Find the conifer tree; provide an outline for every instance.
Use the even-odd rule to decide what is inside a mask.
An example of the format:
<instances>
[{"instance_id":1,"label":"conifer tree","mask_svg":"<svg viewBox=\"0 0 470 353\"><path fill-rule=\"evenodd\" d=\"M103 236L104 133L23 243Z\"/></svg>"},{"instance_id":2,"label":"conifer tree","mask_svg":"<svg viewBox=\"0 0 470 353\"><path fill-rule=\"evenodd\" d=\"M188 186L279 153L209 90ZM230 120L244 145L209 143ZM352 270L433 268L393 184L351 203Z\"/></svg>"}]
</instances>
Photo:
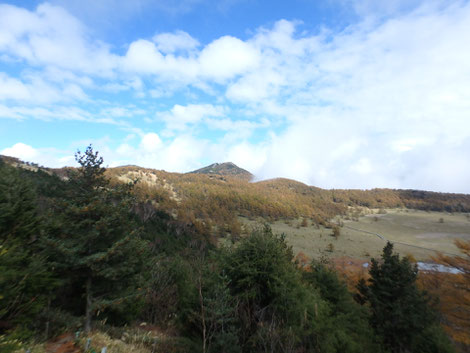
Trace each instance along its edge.
<instances>
[{"instance_id":1,"label":"conifer tree","mask_svg":"<svg viewBox=\"0 0 470 353\"><path fill-rule=\"evenodd\" d=\"M418 270L416 265L412 265L406 257L400 259L399 255L393 253L393 245L389 241L383 250L381 263L373 258L371 262L370 277L368 285L363 281L358 284L359 296L359 302L369 304L371 312L370 323L378 336L382 338L384 346L394 353L409 352L452 352L447 339L435 333L443 332L438 326L437 316L429 307L429 299L424 292L420 291L416 285Z\"/></svg>"},{"instance_id":2,"label":"conifer tree","mask_svg":"<svg viewBox=\"0 0 470 353\"><path fill-rule=\"evenodd\" d=\"M94 314L134 294L133 288L137 287L137 275L147 252L147 245L141 238L132 213L133 199L128 185L112 187L109 181L104 175L103 160L89 145L84 153L78 152L75 157L81 167L70 172L67 195L58 205L56 212L57 221L52 225L49 245L52 250L56 268L80 287L81 294L85 297L85 332L91 330L91 321Z\"/></svg>"},{"instance_id":3,"label":"conifer tree","mask_svg":"<svg viewBox=\"0 0 470 353\"><path fill-rule=\"evenodd\" d=\"M0 161L0 324L0 331L5 328L10 328L19 324L25 324L34 320L34 316L44 307L47 292L52 289L52 278L46 267L45 261L38 246L38 241L41 236L41 220L38 214L36 204L36 197L33 187L26 180L22 179L16 169L6 165Z\"/></svg>"},{"instance_id":4,"label":"conifer tree","mask_svg":"<svg viewBox=\"0 0 470 353\"><path fill-rule=\"evenodd\" d=\"M340 280L337 274L332 268L328 268L324 263L314 260L311 263L310 270L303 272L304 280L316 289L318 289L323 299L327 301L330 310L327 320L331 328L330 346L334 347L334 351L345 353L359 352L364 353L369 352L380 353L380 347L376 344L374 335L368 323L365 308L355 302L352 295L348 290L346 284Z\"/></svg>"},{"instance_id":5,"label":"conifer tree","mask_svg":"<svg viewBox=\"0 0 470 353\"><path fill-rule=\"evenodd\" d=\"M287 245L283 236L274 235L267 225L263 230L254 231L249 237L243 239L237 247L227 255L225 259L224 272L227 276L231 293L238 301L237 314L240 325L239 339L243 352L287 352L302 351L313 352L329 352L326 347L330 335L323 324L327 313L327 306L325 302L316 291L303 285L300 273L293 263L292 249Z\"/></svg>"}]
</instances>

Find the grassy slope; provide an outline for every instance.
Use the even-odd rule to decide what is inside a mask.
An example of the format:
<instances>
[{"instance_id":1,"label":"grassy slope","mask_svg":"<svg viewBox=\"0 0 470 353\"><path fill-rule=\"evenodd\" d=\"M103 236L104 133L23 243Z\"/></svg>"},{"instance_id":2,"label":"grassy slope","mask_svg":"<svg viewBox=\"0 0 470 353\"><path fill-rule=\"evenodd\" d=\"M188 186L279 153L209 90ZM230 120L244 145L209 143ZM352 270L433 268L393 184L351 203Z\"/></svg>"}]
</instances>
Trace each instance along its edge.
<instances>
[{"instance_id":1,"label":"grassy slope","mask_svg":"<svg viewBox=\"0 0 470 353\"><path fill-rule=\"evenodd\" d=\"M387 210L387 214L374 214L361 216L358 221L349 221L341 219L345 226L380 234L392 241L397 241L449 253L459 254L459 251L453 243L456 238L470 239L470 221L465 214L459 213L450 214L443 212L429 212L410 210L393 209ZM331 236L333 230L322 227L317 228L308 221L308 227L300 227L300 220L296 220L287 224L283 221L277 221L270 224L275 232L286 234L287 241L293 246L294 253L302 252L310 258L348 256L369 261L371 257L379 257L386 242L374 235L356 231L342 227L341 234L337 239ZM412 255L418 260L428 260L436 252L395 243L395 249L403 255ZM253 226L259 221L242 220L246 225ZM331 252L327 251L329 244L333 244L334 250ZM443 218L444 222L440 223L439 218Z\"/></svg>"},{"instance_id":2,"label":"grassy slope","mask_svg":"<svg viewBox=\"0 0 470 353\"><path fill-rule=\"evenodd\" d=\"M386 242L373 235L341 227L341 236L337 239L331 236L332 230L320 225L313 224L312 220L325 220L333 218L332 222L341 221L347 226L383 235L387 239L450 253L459 254L453 242L457 238L470 238L470 220L462 213L433 212L401 209L388 209L387 214L377 214L379 207L392 207L410 205L432 209L436 206L442 208L448 205L455 209L457 205L464 205L468 208L470 195L432 193L413 191L384 189L364 190L324 190L286 179L278 179L249 183L244 180L227 178L219 179L204 175L168 173L158 171L146 170L159 178L160 185L156 188L162 190L162 185L166 184L166 191L172 190L179 201L171 207L182 208L195 213L196 219L204 215L218 224L227 220L227 215L245 215L237 219L243 224L252 226L269 220L274 231L278 233L285 233L295 252L301 251L311 258L348 256L360 259L369 260L371 256L379 257ZM403 255L411 254L418 260L426 260L435 255L434 251L399 244L395 244L395 249ZM109 172L115 175L125 173L127 168L116 168ZM307 218L308 227L300 227L300 215ZM222 210L226 210L224 218L218 215ZM362 217L356 218L359 210L362 210ZM285 218L292 219L286 225ZM367 207L378 207L374 211ZM325 250L333 248L332 253ZM445 222L439 223L441 217ZM352 221L346 218L358 219Z\"/></svg>"}]
</instances>

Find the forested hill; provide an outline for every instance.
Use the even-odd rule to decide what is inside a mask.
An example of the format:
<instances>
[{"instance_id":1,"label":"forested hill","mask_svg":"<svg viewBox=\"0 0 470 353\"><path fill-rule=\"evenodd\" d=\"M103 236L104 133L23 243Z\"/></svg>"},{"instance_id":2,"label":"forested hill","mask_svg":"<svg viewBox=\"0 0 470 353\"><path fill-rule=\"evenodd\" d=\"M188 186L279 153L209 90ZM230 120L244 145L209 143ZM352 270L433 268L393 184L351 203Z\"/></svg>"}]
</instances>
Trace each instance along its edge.
<instances>
[{"instance_id":1,"label":"forested hill","mask_svg":"<svg viewBox=\"0 0 470 353\"><path fill-rule=\"evenodd\" d=\"M114 181L127 181L138 180L135 191L142 197L150 199L167 211L172 210L188 220L210 220L220 225L237 228L237 216L254 217L261 217L267 220L290 219L302 217L310 219L316 223L324 224L337 215L343 214L352 208L409 208L429 211L470 212L470 195L442 193L412 190L375 189L369 190L327 190L282 178L253 182L245 178L221 172L217 173L205 173L209 170L214 170L214 166L203 168L203 172L180 174L142 168L134 166L109 168L108 174Z\"/></svg>"},{"instance_id":2,"label":"forested hill","mask_svg":"<svg viewBox=\"0 0 470 353\"><path fill-rule=\"evenodd\" d=\"M325 224L336 215L343 214L352 207L383 208L408 208L431 211L470 212L470 195L411 190L374 189L370 190L345 190L337 189L327 190L311 186L292 180L282 178L255 182L250 182L252 174L231 163L217 163L190 173L182 174L131 166L109 168L106 173L114 183L137 181L135 191L141 199L151 201L158 209L177 215L181 220L197 224L205 224L206 230L209 226L218 225L235 232L239 227L237 216L262 217L268 220L289 219L304 217L320 224ZM34 169L38 166L33 163L25 163L13 158L1 156L5 162L21 167ZM68 168L56 169L41 168L49 173L65 176Z\"/></svg>"}]
</instances>

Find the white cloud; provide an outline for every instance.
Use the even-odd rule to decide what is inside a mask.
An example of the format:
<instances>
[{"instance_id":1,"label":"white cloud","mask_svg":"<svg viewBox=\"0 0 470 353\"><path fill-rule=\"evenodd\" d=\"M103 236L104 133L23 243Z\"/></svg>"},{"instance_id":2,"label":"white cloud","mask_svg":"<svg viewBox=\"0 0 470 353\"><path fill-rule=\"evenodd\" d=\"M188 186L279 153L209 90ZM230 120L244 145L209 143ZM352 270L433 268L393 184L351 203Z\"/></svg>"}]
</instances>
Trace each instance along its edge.
<instances>
[{"instance_id":1,"label":"white cloud","mask_svg":"<svg viewBox=\"0 0 470 353\"><path fill-rule=\"evenodd\" d=\"M30 146L23 143L17 143L11 147L3 149L0 153L1 154L18 158L25 161L34 161L34 160L38 155L39 154L37 150Z\"/></svg>"},{"instance_id":2,"label":"white cloud","mask_svg":"<svg viewBox=\"0 0 470 353\"><path fill-rule=\"evenodd\" d=\"M189 135L180 135L170 140L162 141L158 134L150 132L142 136L138 147L134 147L128 143L123 143L113 152L109 153L111 160L115 160L120 161L120 164L136 164L140 166L162 169L175 172L186 172L199 166L198 162L204 155L208 151L209 147L206 142L198 140ZM111 164L115 166L116 162Z\"/></svg>"},{"instance_id":3,"label":"white cloud","mask_svg":"<svg viewBox=\"0 0 470 353\"><path fill-rule=\"evenodd\" d=\"M191 104L184 106L177 104L176 103L170 111L157 113L157 118L164 121L168 130L185 130L188 126L200 123L204 118L215 117L220 117L224 115L225 111L224 107L207 104Z\"/></svg>"},{"instance_id":4,"label":"white cloud","mask_svg":"<svg viewBox=\"0 0 470 353\"><path fill-rule=\"evenodd\" d=\"M180 50L187 51L195 49L200 44L197 40L193 38L187 33L183 31L176 31L173 33L161 33L156 35L151 39L156 43L156 47L160 52L167 53L173 53Z\"/></svg>"},{"instance_id":5,"label":"white cloud","mask_svg":"<svg viewBox=\"0 0 470 353\"><path fill-rule=\"evenodd\" d=\"M125 57L124 66L130 70L137 72L148 73L156 73L161 70L162 70L163 66L164 57L157 49L155 44L147 40L139 40L134 42L130 45Z\"/></svg>"},{"instance_id":6,"label":"white cloud","mask_svg":"<svg viewBox=\"0 0 470 353\"><path fill-rule=\"evenodd\" d=\"M286 176L323 187L407 187L454 191L470 191L460 175L469 175L466 167L450 167L443 156L448 156L449 160L458 159L452 165L467 166L467 162L460 155L458 146L470 136L470 61L470 47L464 43L465 33L470 33L470 4L458 3L443 8L423 7L413 12L380 23L368 22L361 23L332 38L319 36L298 38L288 25L276 41L269 39L274 35L268 30L262 30L255 41L262 52L262 69L243 76L228 87L226 96L236 102L243 102L253 105L258 112L284 115L291 126L269 142L266 161L258 168L260 177ZM455 174L443 172L441 166L445 170L457 170ZM416 149L424 152L417 155L413 154Z\"/></svg>"},{"instance_id":7,"label":"white cloud","mask_svg":"<svg viewBox=\"0 0 470 353\"><path fill-rule=\"evenodd\" d=\"M260 145L255 145L248 143L244 141L233 146L229 148L228 152L224 159L226 161L230 161L256 175L259 171L258 169L266 163L267 155L267 151L266 146Z\"/></svg>"},{"instance_id":8,"label":"white cloud","mask_svg":"<svg viewBox=\"0 0 470 353\"><path fill-rule=\"evenodd\" d=\"M198 68L195 59L191 58L176 56L172 54L165 55L159 51L156 44L147 40L141 39L131 43L125 55L121 61L121 67L125 72L132 73L136 73L142 75L156 75L167 80L191 81L196 77Z\"/></svg>"},{"instance_id":9,"label":"white cloud","mask_svg":"<svg viewBox=\"0 0 470 353\"><path fill-rule=\"evenodd\" d=\"M161 148L162 142L158 134L154 133L146 133L142 138L140 146L145 152L153 152L157 151Z\"/></svg>"},{"instance_id":10,"label":"white cloud","mask_svg":"<svg viewBox=\"0 0 470 353\"><path fill-rule=\"evenodd\" d=\"M212 42L203 49L199 57L202 75L217 80L224 80L257 68L261 59L257 50L248 44L234 37L228 36L224 36Z\"/></svg>"},{"instance_id":11,"label":"white cloud","mask_svg":"<svg viewBox=\"0 0 470 353\"><path fill-rule=\"evenodd\" d=\"M109 75L116 64L115 56L110 53L108 47L102 43L91 40L82 24L62 8L45 3L38 6L35 11L30 11L13 6L4 4L0 5L0 51L8 55L25 61L34 66L43 65L50 65L65 69L103 75Z\"/></svg>"},{"instance_id":12,"label":"white cloud","mask_svg":"<svg viewBox=\"0 0 470 353\"><path fill-rule=\"evenodd\" d=\"M194 166L198 165L198 161L204 156L204 152L206 149L206 142L198 140L189 135L183 135L176 138L165 148L164 153L160 156L162 160L162 164L166 170L182 172L186 172L194 168Z\"/></svg>"},{"instance_id":13,"label":"white cloud","mask_svg":"<svg viewBox=\"0 0 470 353\"><path fill-rule=\"evenodd\" d=\"M177 47L170 48L168 43L164 42L157 35L157 43L142 39L132 42L122 60L122 68L129 72L156 75L165 79L179 80L196 84L202 79L218 82L222 82L228 79L244 73L257 67L260 60L259 54L254 47L234 37L226 36L217 39L207 45L199 52L193 51L191 55L176 55L171 52L183 43L173 43ZM166 38L169 34L162 34Z\"/></svg>"},{"instance_id":14,"label":"white cloud","mask_svg":"<svg viewBox=\"0 0 470 353\"><path fill-rule=\"evenodd\" d=\"M5 74L0 72L0 100L15 99L20 99L22 100L30 98L30 93L27 87L18 79L9 77Z\"/></svg>"},{"instance_id":15,"label":"white cloud","mask_svg":"<svg viewBox=\"0 0 470 353\"><path fill-rule=\"evenodd\" d=\"M81 100L85 100L87 97L81 88L75 84L66 84L61 89L45 81L39 76L32 75L25 81L10 77L4 73L0 73L0 101L18 101L24 104L46 104L60 101Z\"/></svg>"}]
</instances>

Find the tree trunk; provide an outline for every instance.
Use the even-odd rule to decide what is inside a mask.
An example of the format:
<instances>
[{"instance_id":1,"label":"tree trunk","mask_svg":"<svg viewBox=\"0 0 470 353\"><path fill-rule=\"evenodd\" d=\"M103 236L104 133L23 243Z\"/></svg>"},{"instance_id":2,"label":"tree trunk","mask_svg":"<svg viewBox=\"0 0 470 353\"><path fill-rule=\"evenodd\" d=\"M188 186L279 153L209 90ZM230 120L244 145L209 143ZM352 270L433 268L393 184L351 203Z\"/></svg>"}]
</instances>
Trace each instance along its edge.
<instances>
[{"instance_id":1,"label":"tree trunk","mask_svg":"<svg viewBox=\"0 0 470 353\"><path fill-rule=\"evenodd\" d=\"M49 333L50 317L50 309L51 301L50 296L48 299L46 315L47 321L46 320L45 331L45 340L47 341L49 337Z\"/></svg>"},{"instance_id":2,"label":"tree trunk","mask_svg":"<svg viewBox=\"0 0 470 353\"><path fill-rule=\"evenodd\" d=\"M92 287L92 279L90 275L87 279L86 286L86 312L85 323L85 327L84 329L87 334L91 331L91 327L92 309L92 291L91 293Z\"/></svg>"},{"instance_id":3,"label":"tree trunk","mask_svg":"<svg viewBox=\"0 0 470 353\"><path fill-rule=\"evenodd\" d=\"M203 353L206 353L206 340L207 342L206 333L205 310L204 309L204 301L202 291L202 275L203 274L199 273L198 289L199 293L199 297L201 312L202 325L203 333L202 331L203 337Z\"/></svg>"}]
</instances>

